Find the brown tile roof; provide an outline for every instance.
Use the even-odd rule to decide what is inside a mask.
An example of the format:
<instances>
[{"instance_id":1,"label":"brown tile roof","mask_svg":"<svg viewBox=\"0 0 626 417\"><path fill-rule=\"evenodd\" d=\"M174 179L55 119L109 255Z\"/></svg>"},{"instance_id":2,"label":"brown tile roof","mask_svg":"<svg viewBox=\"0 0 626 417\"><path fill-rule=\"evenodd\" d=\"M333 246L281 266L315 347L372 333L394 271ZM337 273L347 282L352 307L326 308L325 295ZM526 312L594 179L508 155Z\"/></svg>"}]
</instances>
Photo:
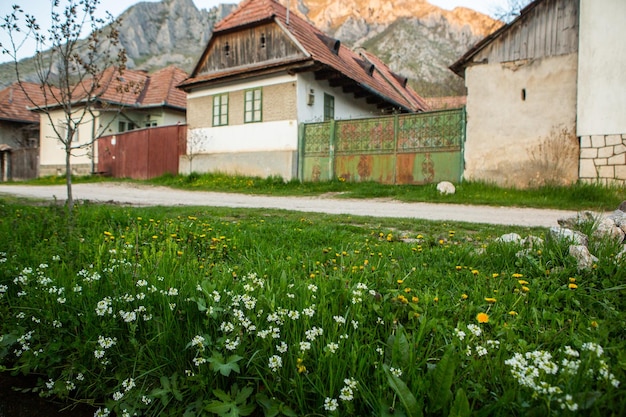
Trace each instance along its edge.
<instances>
[{"instance_id":1,"label":"brown tile roof","mask_svg":"<svg viewBox=\"0 0 626 417\"><path fill-rule=\"evenodd\" d=\"M93 94L97 96L99 101L111 104L135 108L158 107L169 107L186 110L186 94L175 87L186 78L187 74L182 70L174 66L164 68L152 74L148 74L144 71L126 69L120 74L116 67L111 66L104 70L97 78L95 82L99 83ZM94 79L90 78L77 85L71 100L76 103L83 101L92 86Z\"/></svg>"},{"instance_id":2,"label":"brown tile roof","mask_svg":"<svg viewBox=\"0 0 626 417\"><path fill-rule=\"evenodd\" d=\"M37 84L28 82L22 82L23 91L20 84L16 82L11 85L0 92L0 120L27 123L39 123L39 115L28 109L33 107L33 103L27 98L29 97L37 103L45 103L45 98L41 86Z\"/></svg>"},{"instance_id":3,"label":"brown tile roof","mask_svg":"<svg viewBox=\"0 0 626 417\"><path fill-rule=\"evenodd\" d=\"M184 109L186 108L186 93L175 87L187 78L188 74L181 69L174 66L169 66L152 74L148 80L148 84L145 95L141 98L141 104L143 107L152 106L160 106L164 105Z\"/></svg>"},{"instance_id":4,"label":"brown tile roof","mask_svg":"<svg viewBox=\"0 0 626 417\"><path fill-rule=\"evenodd\" d=\"M275 0L244 0L236 10L215 25L213 37L242 28L273 20L279 23L302 47L309 56L300 60L300 62L308 61L341 74L369 92L382 98L393 105L409 111L419 111L426 110L427 106L423 99L405 83L405 79L395 74L381 61L371 54L364 52L357 53L333 40L292 11L287 22L287 9ZM197 74L207 55L208 46L191 76L180 87L186 87L196 84L217 79L252 70L259 69L253 68L228 70L210 74ZM259 68L267 68L267 63L260 63ZM338 52L333 50L334 44L339 46ZM287 62L277 63L278 66Z\"/></svg>"}]
</instances>

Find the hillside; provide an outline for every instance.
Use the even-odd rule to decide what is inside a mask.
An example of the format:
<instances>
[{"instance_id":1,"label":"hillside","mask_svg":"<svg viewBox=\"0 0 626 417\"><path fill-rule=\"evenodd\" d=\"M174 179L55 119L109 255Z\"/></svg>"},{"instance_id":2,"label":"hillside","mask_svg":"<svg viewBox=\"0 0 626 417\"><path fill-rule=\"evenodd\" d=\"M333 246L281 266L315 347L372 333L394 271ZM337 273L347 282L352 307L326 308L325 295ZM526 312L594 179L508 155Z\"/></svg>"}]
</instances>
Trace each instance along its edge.
<instances>
[{"instance_id":1,"label":"hillside","mask_svg":"<svg viewBox=\"0 0 626 417\"><path fill-rule=\"evenodd\" d=\"M323 31L352 47L363 47L381 57L395 71L408 77L418 92L424 96L444 96L464 93L463 81L446 68L471 46L496 28L500 23L487 16L469 9L457 8L452 11L444 10L432 5L425 0L396 0L392 3L384 0L290 0L290 6L294 13L299 13ZM122 14L122 26L120 32L120 42L127 49L128 67L152 71L170 64L174 64L190 72L209 39L214 24L232 11L236 4L223 4L210 10L198 10L192 0L163 0L156 3L143 2L132 6ZM5 86L15 80L12 69L6 63L0 66L0 86ZM23 74L29 74L33 60L26 59L21 62ZM24 78L35 81L31 75ZM280 0L286 5L288 0Z\"/></svg>"}]
</instances>

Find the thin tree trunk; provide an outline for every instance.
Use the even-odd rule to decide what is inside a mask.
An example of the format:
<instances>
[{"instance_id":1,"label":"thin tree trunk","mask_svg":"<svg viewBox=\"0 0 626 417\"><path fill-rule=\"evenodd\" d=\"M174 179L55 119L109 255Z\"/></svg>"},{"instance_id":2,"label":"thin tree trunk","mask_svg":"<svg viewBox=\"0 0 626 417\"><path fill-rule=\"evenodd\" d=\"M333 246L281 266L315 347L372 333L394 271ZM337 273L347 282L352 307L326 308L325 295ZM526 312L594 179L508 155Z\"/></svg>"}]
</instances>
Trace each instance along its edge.
<instances>
[{"instance_id":1,"label":"thin tree trunk","mask_svg":"<svg viewBox=\"0 0 626 417\"><path fill-rule=\"evenodd\" d=\"M72 215L73 209L74 204L72 192L72 185L71 166L70 162L71 156L71 150L66 148L66 158L65 162L66 168L66 175L67 197L67 205L70 216Z\"/></svg>"}]
</instances>

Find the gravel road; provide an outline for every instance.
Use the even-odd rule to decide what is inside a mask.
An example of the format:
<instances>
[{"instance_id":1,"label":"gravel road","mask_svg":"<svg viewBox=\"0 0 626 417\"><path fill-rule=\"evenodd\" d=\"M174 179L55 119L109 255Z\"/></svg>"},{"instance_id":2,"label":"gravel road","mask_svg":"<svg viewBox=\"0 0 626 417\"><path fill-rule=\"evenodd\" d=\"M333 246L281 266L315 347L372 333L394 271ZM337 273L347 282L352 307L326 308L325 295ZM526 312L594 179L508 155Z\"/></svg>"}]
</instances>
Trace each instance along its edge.
<instances>
[{"instance_id":1,"label":"gravel road","mask_svg":"<svg viewBox=\"0 0 626 417\"><path fill-rule=\"evenodd\" d=\"M559 218L575 216L575 211L449 204L409 203L386 199L377 199L371 200L335 198L331 196L303 197L281 197L180 190L163 187L125 183L107 183L73 184L74 199L105 203L112 202L137 206L200 206L280 209L305 212L398 218L409 218L442 221L454 221L489 224L546 227L556 226ZM0 186L0 196L4 194L47 200L57 199L63 201L66 197L66 186L36 186L12 184Z\"/></svg>"}]
</instances>

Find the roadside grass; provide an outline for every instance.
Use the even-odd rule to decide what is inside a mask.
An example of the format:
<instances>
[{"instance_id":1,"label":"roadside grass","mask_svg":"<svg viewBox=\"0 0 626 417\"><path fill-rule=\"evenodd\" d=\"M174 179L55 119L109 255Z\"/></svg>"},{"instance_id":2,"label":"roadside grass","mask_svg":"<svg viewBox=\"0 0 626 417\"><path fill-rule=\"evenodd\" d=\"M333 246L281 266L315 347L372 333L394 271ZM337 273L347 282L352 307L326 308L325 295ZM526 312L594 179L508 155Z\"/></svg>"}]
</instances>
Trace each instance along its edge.
<instances>
[{"instance_id":1,"label":"roadside grass","mask_svg":"<svg viewBox=\"0 0 626 417\"><path fill-rule=\"evenodd\" d=\"M135 208L80 204L70 220L62 206L34 206L13 199L0 200L0 371L39 376L40 395L94 404L97 416L269 416L372 415L376 416L565 415L625 415L626 344L623 325L626 320L626 268L617 243L592 237L590 246L599 260L590 270L580 270L568 253L569 242L549 239L545 229L297 213L283 211L180 207ZM530 244L498 242L497 237L512 232L544 239Z\"/></svg>"},{"instance_id":2,"label":"roadside grass","mask_svg":"<svg viewBox=\"0 0 626 417\"><path fill-rule=\"evenodd\" d=\"M337 198L352 198L371 199L375 198L394 199L407 202L425 202L501 206L531 207L581 211L581 210L608 211L615 210L626 197L626 187L579 183L569 186L548 186L526 189L505 188L482 182L466 181L456 185L456 193L452 195L441 195L436 189L436 184L416 185L388 185L371 182L351 183L338 180L322 182L301 182L297 180L285 181L279 177L260 178L256 177L231 176L217 173L200 174L193 173L189 175L175 175L169 174L146 181L138 181L126 179L113 179L101 176L77 177L73 178L73 183L112 181L128 181L191 190L229 192L266 195L312 196L330 194ZM24 182L25 184L42 185L61 185L65 183L64 177L52 176Z\"/></svg>"}]
</instances>

